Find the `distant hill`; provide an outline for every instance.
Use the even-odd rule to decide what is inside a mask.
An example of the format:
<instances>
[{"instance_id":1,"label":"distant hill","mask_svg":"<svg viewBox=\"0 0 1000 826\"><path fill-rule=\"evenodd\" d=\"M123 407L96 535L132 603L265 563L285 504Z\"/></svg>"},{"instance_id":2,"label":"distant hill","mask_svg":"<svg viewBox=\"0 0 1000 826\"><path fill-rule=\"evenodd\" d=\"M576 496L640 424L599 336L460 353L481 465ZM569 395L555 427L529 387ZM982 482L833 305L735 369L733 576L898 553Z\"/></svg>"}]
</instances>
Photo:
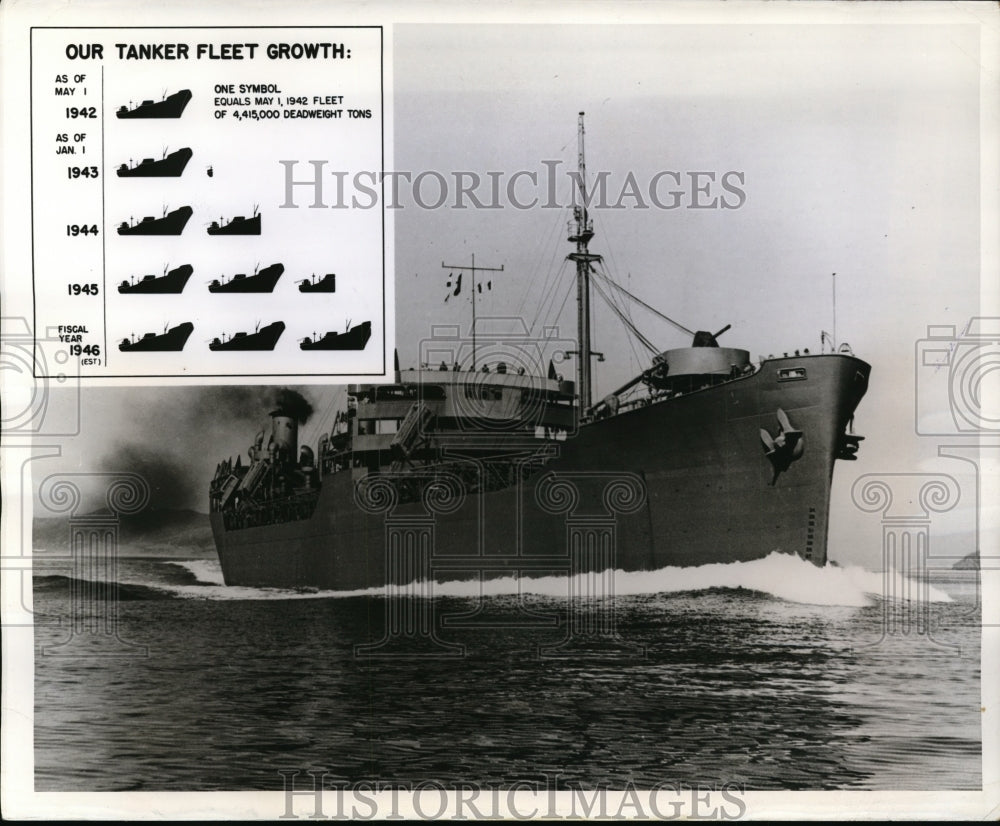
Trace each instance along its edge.
<instances>
[{"instance_id":1,"label":"distant hill","mask_svg":"<svg viewBox=\"0 0 1000 826\"><path fill-rule=\"evenodd\" d=\"M970 553L953 565L953 569L962 570L979 570L980 566L980 561L979 550Z\"/></svg>"},{"instance_id":2,"label":"distant hill","mask_svg":"<svg viewBox=\"0 0 1000 826\"><path fill-rule=\"evenodd\" d=\"M214 557L216 552L207 514L187 509L156 509L121 517L119 524L119 552L123 556ZM69 517L38 518L33 519L33 546L36 551L56 552L68 549L70 522ZM97 515L108 511L95 511L93 515Z\"/></svg>"}]
</instances>

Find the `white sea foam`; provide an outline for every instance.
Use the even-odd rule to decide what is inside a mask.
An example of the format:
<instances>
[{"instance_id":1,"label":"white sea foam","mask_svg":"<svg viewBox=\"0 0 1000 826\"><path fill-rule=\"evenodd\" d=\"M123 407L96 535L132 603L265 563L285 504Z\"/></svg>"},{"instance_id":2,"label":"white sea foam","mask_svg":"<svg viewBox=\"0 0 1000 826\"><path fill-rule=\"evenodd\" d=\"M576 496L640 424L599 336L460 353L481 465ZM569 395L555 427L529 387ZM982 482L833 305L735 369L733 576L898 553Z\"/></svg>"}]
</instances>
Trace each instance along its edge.
<instances>
[{"instance_id":1,"label":"white sea foam","mask_svg":"<svg viewBox=\"0 0 1000 826\"><path fill-rule=\"evenodd\" d=\"M170 564L172 564L185 569L195 576L198 582L210 585L225 585L221 567L216 559L190 559L188 560L171 560Z\"/></svg>"},{"instance_id":2,"label":"white sea foam","mask_svg":"<svg viewBox=\"0 0 1000 826\"><path fill-rule=\"evenodd\" d=\"M620 596L697 591L719 588L744 589L767 594L786 601L804 604L862 607L871 603L873 597L883 595L891 599L906 597L919 598L918 583L891 571L888 588L884 586L883 574L856 567L816 566L800 557L773 552L766 558L745 562L717 563L693 567L667 567L654 571L613 571L613 592ZM567 597L571 583L568 577L542 577L517 580L507 578L478 583L434 583L433 590L435 596L507 595L520 593ZM594 575L580 574L572 584L576 593L587 593L586 580ZM937 589L928 588L928 601L949 602L952 598Z\"/></svg>"},{"instance_id":3,"label":"white sea foam","mask_svg":"<svg viewBox=\"0 0 1000 826\"><path fill-rule=\"evenodd\" d=\"M653 571L608 571L601 574L580 574L575 576L509 577L486 580L420 582L392 590L396 593L424 597L476 598L483 596L533 595L566 599L572 594L595 593L587 584L605 580L617 596L695 592L718 588L741 589L762 593L788 602L811 605L858 607L869 605L879 596L894 600L926 599L931 602L950 602L952 597L928 584L924 593L921 584L894 571L885 574L854 566L841 567L830 565L820 568L796 556L774 552L766 558L745 562L716 563L693 567L667 567ZM172 585L169 589L181 597L211 599L312 599L386 595L385 587L348 591L303 590L225 586L218 563L213 560L186 560L175 562L193 573L202 585Z\"/></svg>"}]
</instances>

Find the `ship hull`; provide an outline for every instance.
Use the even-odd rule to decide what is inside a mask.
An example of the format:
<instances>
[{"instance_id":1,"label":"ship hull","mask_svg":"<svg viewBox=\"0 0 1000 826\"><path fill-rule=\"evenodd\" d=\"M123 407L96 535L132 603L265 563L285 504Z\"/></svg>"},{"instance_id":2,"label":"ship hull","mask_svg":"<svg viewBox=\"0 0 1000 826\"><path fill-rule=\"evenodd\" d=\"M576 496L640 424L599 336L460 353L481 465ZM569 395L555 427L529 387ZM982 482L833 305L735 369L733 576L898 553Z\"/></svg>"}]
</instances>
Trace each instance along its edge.
<instances>
[{"instance_id":1,"label":"ship hull","mask_svg":"<svg viewBox=\"0 0 1000 826\"><path fill-rule=\"evenodd\" d=\"M869 365L848 355L828 355L767 361L755 374L585 425L574 437L555 444L556 454L540 473L505 489L465 498L458 506L437 514L418 503L400 504L388 513L357 505L357 481L348 470L325 477L311 518L234 530L219 511L210 518L225 582L231 585L354 590L421 580L577 573L586 570L619 569L633 571L759 559L775 551L798 554L818 565L825 565L830 497L834 466L844 431L868 385ZM762 442L761 430L777 434L779 408L803 435L802 454L777 474ZM386 538L409 525L426 537L425 568L400 567ZM572 530L586 530L588 525L598 531L613 526L613 542L598 553L580 557L567 547ZM544 489L554 479L564 480L576 492L567 500ZM790 366L805 366L803 380L781 381ZM636 486L642 491L639 500L629 499ZM618 483L621 498L608 491Z\"/></svg>"}]
</instances>

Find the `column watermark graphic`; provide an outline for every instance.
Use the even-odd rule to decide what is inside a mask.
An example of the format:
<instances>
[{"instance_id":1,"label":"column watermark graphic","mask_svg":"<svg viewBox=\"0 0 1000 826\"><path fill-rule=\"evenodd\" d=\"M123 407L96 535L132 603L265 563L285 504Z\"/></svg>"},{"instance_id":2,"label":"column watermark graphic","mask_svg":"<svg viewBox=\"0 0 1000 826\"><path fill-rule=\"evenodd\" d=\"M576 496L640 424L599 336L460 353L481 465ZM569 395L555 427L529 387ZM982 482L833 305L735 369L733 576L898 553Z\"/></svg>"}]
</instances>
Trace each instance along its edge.
<instances>
[{"instance_id":1,"label":"column watermark graphic","mask_svg":"<svg viewBox=\"0 0 1000 826\"><path fill-rule=\"evenodd\" d=\"M366 476L355 487L355 502L364 512L383 517L385 544L385 634L378 643L355 645L354 652L356 657L405 656L438 657L464 654L464 646L440 640L437 633L430 562L435 548L436 521L439 515L454 513L462 504L465 498L461 480L451 474L388 473Z\"/></svg>"},{"instance_id":2,"label":"column watermark graphic","mask_svg":"<svg viewBox=\"0 0 1000 826\"><path fill-rule=\"evenodd\" d=\"M45 459L62 456L62 440L79 435L81 418L79 372L57 330L37 336L29 320L21 315L0 318L0 366L4 390L0 416L0 463L5 491L31 491L33 470ZM2 522L4 542L0 557L5 612L3 627L32 627L31 595L32 569L30 542L33 515L31 496L6 497L0 518ZM52 393L57 389L69 396L62 406L63 416L55 416L51 411Z\"/></svg>"},{"instance_id":3,"label":"column watermark graphic","mask_svg":"<svg viewBox=\"0 0 1000 826\"><path fill-rule=\"evenodd\" d=\"M69 637L62 642L42 648L43 656L147 656L148 648L122 639L119 626L118 530L121 516L138 513L148 504L150 491L144 478L135 473L81 473L77 474L55 474L46 478L40 486L39 497L43 507L54 515L69 514L68 560L72 568L68 619ZM80 484L83 480L92 485L96 480L105 483L105 508L94 512L80 513L82 498Z\"/></svg>"},{"instance_id":4,"label":"column watermark graphic","mask_svg":"<svg viewBox=\"0 0 1000 826\"><path fill-rule=\"evenodd\" d=\"M881 514L882 534L883 610L882 634L876 645L891 637L921 637L940 647L948 647L933 638L930 601L931 514L949 511L960 501L960 487L953 477L943 474L869 474L859 477L851 488L854 505L863 511Z\"/></svg>"},{"instance_id":5,"label":"column watermark graphic","mask_svg":"<svg viewBox=\"0 0 1000 826\"><path fill-rule=\"evenodd\" d=\"M640 649L628 648L618 634L615 615L614 582L618 550L617 515L636 512L647 501L644 481L637 474L616 472L549 472L542 477L535 489L536 502L545 512L564 516L566 549L569 561L568 575L569 585L568 623L564 639L559 644L542 648L542 656L575 656L585 649L600 650L607 654L632 655L645 653Z\"/></svg>"}]
</instances>

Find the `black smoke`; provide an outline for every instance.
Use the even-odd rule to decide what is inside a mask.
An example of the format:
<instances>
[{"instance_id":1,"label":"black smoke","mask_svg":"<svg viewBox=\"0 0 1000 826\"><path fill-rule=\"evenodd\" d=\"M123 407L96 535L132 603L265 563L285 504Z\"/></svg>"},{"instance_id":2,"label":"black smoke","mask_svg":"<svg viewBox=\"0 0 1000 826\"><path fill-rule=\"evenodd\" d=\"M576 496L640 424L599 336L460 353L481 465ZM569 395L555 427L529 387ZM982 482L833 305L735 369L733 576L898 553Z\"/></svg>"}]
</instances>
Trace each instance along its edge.
<instances>
[{"instance_id":1,"label":"black smoke","mask_svg":"<svg viewBox=\"0 0 1000 826\"><path fill-rule=\"evenodd\" d=\"M300 393L289 388L282 388L277 391L275 398L275 404L277 408L296 419L299 425L304 425L314 412L312 404Z\"/></svg>"},{"instance_id":2,"label":"black smoke","mask_svg":"<svg viewBox=\"0 0 1000 826\"><path fill-rule=\"evenodd\" d=\"M103 472L118 473L126 472L138 474L145 480L150 489L150 510L186 508L191 502L191 482L190 473L182 461L148 443L129 442L121 444L102 457L100 468Z\"/></svg>"},{"instance_id":3,"label":"black smoke","mask_svg":"<svg viewBox=\"0 0 1000 826\"><path fill-rule=\"evenodd\" d=\"M143 476L152 488L148 510L186 508L207 511L209 484L220 461L234 460L241 454L244 465L257 432L270 432L269 413L279 406L303 425L313 413L313 402L305 395L311 391L305 388L276 388L272 386L216 386L160 388L87 388L82 394L82 438L88 447L83 462L104 472L135 472Z\"/></svg>"},{"instance_id":4,"label":"black smoke","mask_svg":"<svg viewBox=\"0 0 1000 826\"><path fill-rule=\"evenodd\" d=\"M189 389L181 392L192 396L189 404L185 404L182 414L193 423L200 423L220 421L231 422L243 422L249 418L256 421L262 414L266 415L274 400L273 388L262 386L209 386Z\"/></svg>"}]
</instances>

